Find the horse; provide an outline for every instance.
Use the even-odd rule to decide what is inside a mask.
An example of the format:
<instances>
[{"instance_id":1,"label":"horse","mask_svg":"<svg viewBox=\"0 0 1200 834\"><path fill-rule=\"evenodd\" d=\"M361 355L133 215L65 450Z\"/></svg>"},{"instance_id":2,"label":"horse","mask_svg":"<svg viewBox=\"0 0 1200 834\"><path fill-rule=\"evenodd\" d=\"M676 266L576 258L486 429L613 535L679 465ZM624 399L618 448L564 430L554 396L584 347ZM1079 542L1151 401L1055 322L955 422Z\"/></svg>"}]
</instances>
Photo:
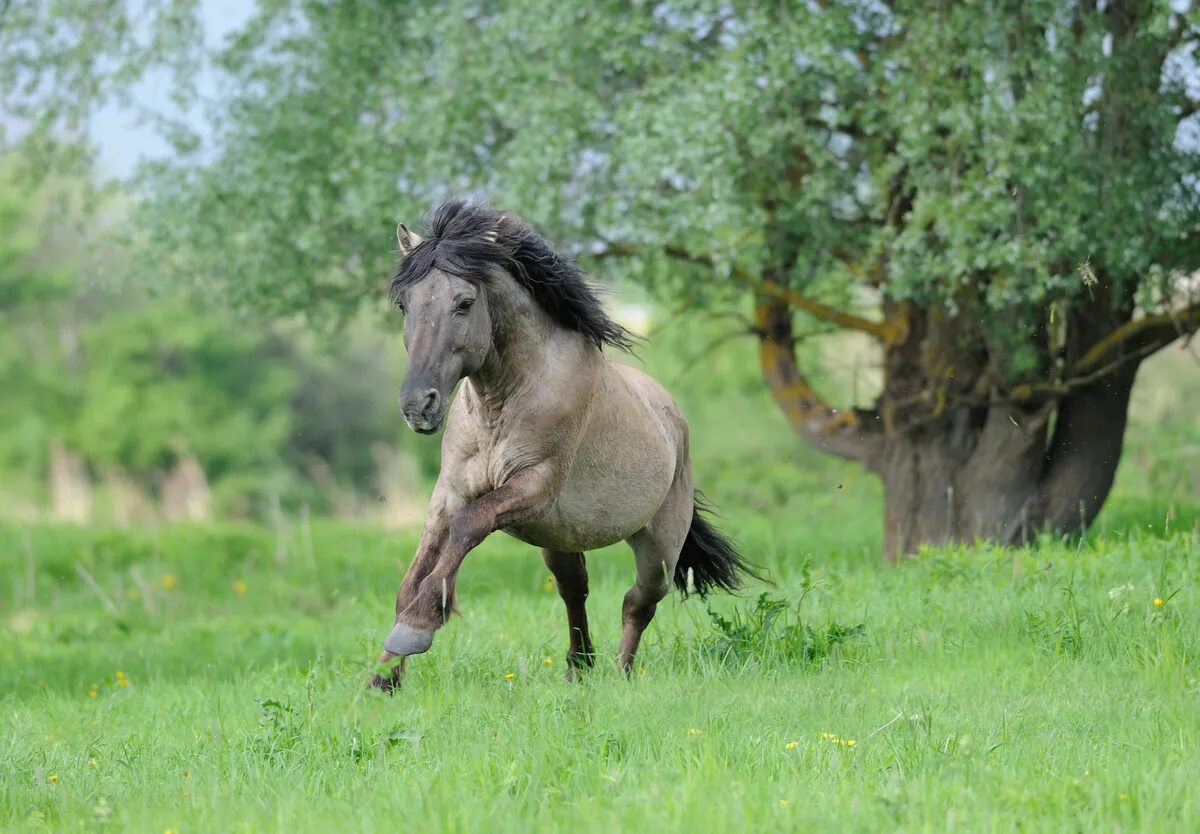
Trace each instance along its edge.
<instances>
[{"instance_id":1,"label":"horse","mask_svg":"<svg viewBox=\"0 0 1200 834\"><path fill-rule=\"evenodd\" d=\"M400 684L406 657L426 652L456 606L455 580L466 555L496 530L539 548L565 605L569 633L568 678L595 664L587 617L588 580L584 552L626 540L635 555L636 580L624 597L617 664L628 673L643 634L673 580L683 596L740 588L744 576L758 577L730 540L707 519L708 506L694 489L687 421L667 391L647 373L605 357L604 345L630 351L636 338L607 315L581 269L518 216L463 201L450 201L434 210L424 238L399 223L396 236L401 256L391 283L391 298L402 313L408 368L399 396L404 421L419 434L434 434L444 425L440 466L418 548L396 594L395 623L385 641L372 685L390 693Z\"/></svg>"}]
</instances>

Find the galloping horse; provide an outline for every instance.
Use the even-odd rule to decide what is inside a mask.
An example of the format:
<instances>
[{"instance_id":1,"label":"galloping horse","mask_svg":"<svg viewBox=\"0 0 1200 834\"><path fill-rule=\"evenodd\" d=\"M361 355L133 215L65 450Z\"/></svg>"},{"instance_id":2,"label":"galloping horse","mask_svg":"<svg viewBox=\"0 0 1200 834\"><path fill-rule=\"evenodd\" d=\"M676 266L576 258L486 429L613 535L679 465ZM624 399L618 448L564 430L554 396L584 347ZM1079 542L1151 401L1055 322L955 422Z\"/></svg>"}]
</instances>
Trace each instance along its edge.
<instances>
[{"instance_id":1,"label":"galloping horse","mask_svg":"<svg viewBox=\"0 0 1200 834\"><path fill-rule=\"evenodd\" d=\"M687 422L668 393L646 373L605 359L602 345L629 349L632 335L608 317L576 264L556 253L538 233L516 216L455 200L436 209L424 240L400 223L396 236L403 256L391 284L392 296L404 315L403 338L410 361L399 399L406 423L422 435L436 432L445 420L441 466L419 547L397 593L395 626L385 641L380 664L426 651L454 608L456 576L467 553L497 529L539 548L565 604L569 629L568 675L595 662L585 608L589 587L583 552L627 540L636 558L636 582L624 596L618 664L629 670L642 635L673 580L683 593L740 587L741 574L754 575L727 538L706 520L693 485ZM371 683L390 692L401 679L403 660ZM446 417L452 391L461 379L463 384Z\"/></svg>"}]
</instances>

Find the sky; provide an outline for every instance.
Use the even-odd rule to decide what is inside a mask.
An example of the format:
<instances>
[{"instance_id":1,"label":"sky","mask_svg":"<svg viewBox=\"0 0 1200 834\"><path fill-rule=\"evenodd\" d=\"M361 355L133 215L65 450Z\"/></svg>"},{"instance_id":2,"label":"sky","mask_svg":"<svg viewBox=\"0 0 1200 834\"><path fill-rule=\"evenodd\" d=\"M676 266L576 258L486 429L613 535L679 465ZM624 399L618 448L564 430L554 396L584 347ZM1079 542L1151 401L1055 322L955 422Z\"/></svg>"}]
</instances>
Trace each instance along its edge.
<instances>
[{"instance_id":1,"label":"sky","mask_svg":"<svg viewBox=\"0 0 1200 834\"><path fill-rule=\"evenodd\" d=\"M140 159L169 155L169 147L156 133L152 126L138 124L137 113L110 104L96 115L91 126L91 134L97 145L101 170L107 175L123 178L130 174ZM256 4L250 0L200 0L200 9L207 45L219 46L228 35L241 27L253 13ZM152 74L137 86L133 96L141 106L153 111L173 111L168 96L171 82L164 74ZM201 90L215 87L215 79L210 72L202 72L197 82ZM198 129L203 124L197 115L190 119Z\"/></svg>"}]
</instances>

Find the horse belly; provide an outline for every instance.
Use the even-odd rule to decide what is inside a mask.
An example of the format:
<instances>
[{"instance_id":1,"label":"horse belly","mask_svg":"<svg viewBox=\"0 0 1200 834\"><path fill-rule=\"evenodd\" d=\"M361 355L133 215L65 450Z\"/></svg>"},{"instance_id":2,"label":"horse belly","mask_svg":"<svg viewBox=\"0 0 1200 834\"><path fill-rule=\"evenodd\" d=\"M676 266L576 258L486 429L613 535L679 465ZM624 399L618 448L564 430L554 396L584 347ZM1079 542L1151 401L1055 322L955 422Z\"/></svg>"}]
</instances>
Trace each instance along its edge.
<instances>
[{"instance_id":1,"label":"horse belly","mask_svg":"<svg viewBox=\"0 0 1200 834\"><path fill-rule=\"evenodd\" d=\"M537 546L567 552L592 550L622 541L643 528L663 503L674 477L675 463L672 456L664 453L637 460L632 459L624 466L610 458L603 468L590 466L577 468L552 505L542 515L504 531L518 539Z\"/></svg>"},{"instance_id":2,"label":"horse belly","mask_svg":"<svg viewBox=\"0 0 1200 834\"><path fill-rule=\"evenodd\" d=\"M563 552L590 551L620 542L644 527L649 518L630 521L606 517L575 518L570 514L548 513L543 516L514 527L504 529L505 533L531 545Z\"/></svg>"},{"instance_id":3,"label":"horse belly","mask_svg":"<svg viewBox=\"0 0 1200 834\"><path fill-rule=\"evenodd\" d=\"M590 551L620 542L644 527L649 518L619 518L609 514L583 516L555 509L538 518L503 530L509 535L534 546L565 552Z\"/></svg>"}]
</instances>

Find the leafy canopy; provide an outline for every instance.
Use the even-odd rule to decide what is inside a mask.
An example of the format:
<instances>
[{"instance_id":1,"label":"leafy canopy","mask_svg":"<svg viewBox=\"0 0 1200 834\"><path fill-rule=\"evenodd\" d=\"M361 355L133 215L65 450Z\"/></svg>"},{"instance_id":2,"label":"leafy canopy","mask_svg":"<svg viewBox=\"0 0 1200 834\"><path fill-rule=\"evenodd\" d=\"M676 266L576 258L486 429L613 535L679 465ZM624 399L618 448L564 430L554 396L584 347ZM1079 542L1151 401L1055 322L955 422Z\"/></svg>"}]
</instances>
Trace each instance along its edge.
<instances>
[{"instance_id":1,"label":"leafy canopy","mask_svg":"<svg viewBox=\"0 0 1200 834\"><path fill-rule=\"evenodd\" d=\"M1028 324L1088 299L1088 276L1099 272L1116 285L1139 286L1145 306L1167 302L1181 274L1200 265L1196 232L1199 118L1188 95L1200 17L1194 3L989 0L961 3L862 0L768 3L514 0L503 4L466 0L440 4L269 0L244 29L208 58L221 74L223 97L211 106L212 147L183 137L178 158L145 170L139 225L155 274L213 289L232 303L281 313L338 314L381 292L392 258L392 229L448 196L477 195L520 212L550 236L582 251L616 245L641 253L637 273L660 294L699 304L725 302L745 288L731 277L733 266L774 276L811 295L847 305L859 301L861 288L981 316L1019 345ZM667 246L715 264L716 270L668 269L654 254ZM176 50L147 47L160 61L193 54L180 23Z\"/></svg>"}]
</instances>

